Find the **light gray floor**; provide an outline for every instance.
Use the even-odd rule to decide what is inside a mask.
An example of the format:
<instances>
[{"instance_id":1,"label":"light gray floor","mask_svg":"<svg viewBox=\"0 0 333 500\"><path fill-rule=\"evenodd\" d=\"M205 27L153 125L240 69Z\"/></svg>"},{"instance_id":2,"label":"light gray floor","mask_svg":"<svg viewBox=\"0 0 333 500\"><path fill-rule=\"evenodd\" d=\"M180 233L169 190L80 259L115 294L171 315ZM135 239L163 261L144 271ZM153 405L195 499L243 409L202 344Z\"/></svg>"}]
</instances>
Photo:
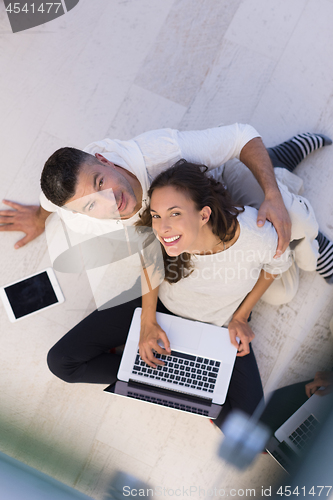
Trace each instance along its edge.
<instances>
[{"instance_id":1,"label":"light gray floor","mask_svg":"<svg viewBox=\"0 0 333 500\"><path fill-rule=\"evenodd\" d=\"M40 172L47 157L60 146L70 145L82 148L90 141L108 136L125 139L152 128L172 127L189 130L240 121L257 127L268 147L304 131L318 131L333 137L333 109L332 86L333 73L332 40L333 1L329 0L163 0L82 0L70 13L50 23L22 33L12 34L3 4L0 5L1 127L0 173L1 197L28 203L38 203ZM258 497L262 488L281 482L284 477L279 467L269 456L261 455L250 469L241 474L220 460L216 453L222 437L220 433L208 420L105 395L100 386L69 385L55 378L48 370L45 359L48 349L93 307L87 276L57 275L67 301L63 305L12 325L0 303L1 375L0 450L98 499L106 497L110 475L118 469L128 472L152 485L174 489L193 486L199 489L191 497L200 497L199 488L255 488ZM276 308L261 303L254 310L252 324L256 337L253 343L266 390L312 377L317 370L331 367L333 344L328 324L333 314L333 289L315 273L301 273L299 293L290 304ZM305 193L315 208L322 230L333 239L333 147L328 147L308 157L296 171L304 180ZM1 285L22 277L51 264L44 235L20 250L12 249L20 233L1 233Z\"/></svg>"}]
</instances>

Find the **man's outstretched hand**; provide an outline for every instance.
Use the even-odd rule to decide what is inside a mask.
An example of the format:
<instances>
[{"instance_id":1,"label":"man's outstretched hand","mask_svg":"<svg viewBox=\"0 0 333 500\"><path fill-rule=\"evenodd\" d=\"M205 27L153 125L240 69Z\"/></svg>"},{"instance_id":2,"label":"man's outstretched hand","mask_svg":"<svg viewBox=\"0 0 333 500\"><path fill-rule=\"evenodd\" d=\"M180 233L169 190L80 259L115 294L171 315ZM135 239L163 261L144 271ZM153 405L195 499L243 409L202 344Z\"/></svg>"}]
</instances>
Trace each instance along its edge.
<instances>
[{"instance_id":1,"label":"man's outstretched hand","mask_svg":"<svg viewBox=\"0 0 333 500\"><path fill-rule=\"evenodd\" d=\"M260 207L258 212L257 225L260 227L265 224L266 219L272 223L278 235L278 244L275 256L276 258L283 254L289 245L291 236L291 223L290 218L281 196L278 194L274 196L266 198Z\"/></svg>"},{"instance_id":2,"label":"man's outstretched hand","mask_svg":"<svg viewBox=\"0 0 333 500\"><path fill-rule=\"evenodd\" d=\"M13 246L17 249L25 245L41 234L42 234L45 228L45 221L50 213L44 210L41 206L33 205L24 205L3 199L3 203L12 208L12 210L0 210L0 231L22 231L26 235Z\"/></svg>"}]
</instances>

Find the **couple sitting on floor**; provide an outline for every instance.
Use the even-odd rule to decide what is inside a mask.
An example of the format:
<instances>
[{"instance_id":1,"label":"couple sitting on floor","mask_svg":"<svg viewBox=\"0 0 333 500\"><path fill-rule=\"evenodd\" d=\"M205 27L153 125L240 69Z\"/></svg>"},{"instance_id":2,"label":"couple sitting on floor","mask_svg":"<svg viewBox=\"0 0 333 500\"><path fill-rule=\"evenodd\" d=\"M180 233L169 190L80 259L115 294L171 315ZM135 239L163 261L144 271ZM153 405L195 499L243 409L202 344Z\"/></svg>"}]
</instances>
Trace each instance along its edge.
<instances>
[{"instance_id":1,"label":"couple sitting on floor","mask_svg":"<svg viewBox=\"0 0 333 500\"><path fill-rule=\"evenodd\" d=\"M298 288L298 266L307 270L315 270L318 258L318 226L310 204L295 192L294 175L280 163L275 171L277 176L283 178L284 184L278 183L292 222L292 251L289 247L282 255L276 256L278 237L272 224L267 220L262 228L257 225L258 210L250 206L242 206L241 201L233 202L223 185L205 173L206 167L180 160L172 167L159 174L153 181L148 192L149 200L136 225L151 226L163 248L165 278L159 287L141 297L108 309L94 312L62 338L50 351L48 361L51 371L64 380L71 382L112 383L117 373L120 360L119 355L110 353L110 348L124 344L135 307L142 306L142 321L139 348L142 359L153 367L162 362L154 357L154 352L164 352L157 342L161 339L166 350L171 348L166 335L156 321L156 311L172 314L229 328L231 342L237 347L238 351L226 401L216 424L221 425L230 410L236 407L251 415L264 395L257 365L250 343L254 336L249 324L251 311L260 298L271 304L282 304L292 300ZM278 149L270 154L277 155Z\"/></svg>"}]
</instances>

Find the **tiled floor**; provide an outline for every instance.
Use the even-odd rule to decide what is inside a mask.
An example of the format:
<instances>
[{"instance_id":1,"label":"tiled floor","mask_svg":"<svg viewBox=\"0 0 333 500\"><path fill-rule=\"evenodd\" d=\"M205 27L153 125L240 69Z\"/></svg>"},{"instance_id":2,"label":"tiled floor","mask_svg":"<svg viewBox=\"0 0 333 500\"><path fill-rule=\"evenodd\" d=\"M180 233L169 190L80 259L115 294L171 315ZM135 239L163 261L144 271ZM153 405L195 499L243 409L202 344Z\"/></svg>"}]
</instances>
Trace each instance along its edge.
<instances>
[{"instance_id":1,"label":"tiled floor","mask_svg":"<svg viewBox=\"0 0 333 500\"><path fill-rule=\"evenodd\" d=\"M171 127L190 130L238 121L251 123L262 135L268 147L303 131L319 131L333 137L333 113L332 82L333 72L332 39L333 2L329 0L222 0L218 2L210 0L82 0L68 14L50 23L25 32L12 34L4 8L0 5L1 115L0 184L2 197L31 204L38 201L40 172L46 158L61 145L71 145L81 148L91 141L108 136L125 139L149 129ZM250 469L241 474L220 460L216 454L222 435L206 420L105 395L100 386L69 385L55 378L48 370L45 359L48 349L93 307L87 276L57 274L66 299L63 305L12 325L0 303L1 351L1 378L0 450L41 470L97 499L106 498L110 477L116 469L123 470L154 486L177 488L198 487L195 497L204 495L198 488L255 488L259 497L262 489L282 480L281 470L269 456L262 454ZM331 367L333 342L328 325L333 313L333 289L314 273L301 273L300 291L290 304L276 308L261 303L254 310L252 324L257 336L253 343L266 390L312 377L316 370ZM333 239L333 146L312 154L297 170L304 181L305 192L315 209L323 232ZM18 251L12 249L19 233L1 233L1 260L0 283L4 284L50 265L44 235Z\"/></svg>"}]
</instances>

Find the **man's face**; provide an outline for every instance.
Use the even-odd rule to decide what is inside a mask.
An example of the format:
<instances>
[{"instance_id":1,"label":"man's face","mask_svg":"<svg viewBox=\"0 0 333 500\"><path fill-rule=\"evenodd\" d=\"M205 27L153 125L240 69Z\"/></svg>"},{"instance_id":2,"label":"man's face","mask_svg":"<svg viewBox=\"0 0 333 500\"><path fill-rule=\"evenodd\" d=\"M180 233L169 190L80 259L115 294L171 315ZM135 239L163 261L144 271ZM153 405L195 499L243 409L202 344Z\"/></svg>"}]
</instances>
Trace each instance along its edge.
<instances>
[{"instance_id":1,"label":"man's face","mask_svg":"<svg viewBox=\"0 0 333 500\"><path fill-rule=\"evenodd\" d=\"M141 207L142 190L138 179L121 167L116 166L101 155L95 155L98 161L92 164L86 163L81 166L80 170L75 194L71 199L67 201L65 207L73 211L81 213L97 219L126 219L132 217Z\"/></svg>"}]
</instances>

